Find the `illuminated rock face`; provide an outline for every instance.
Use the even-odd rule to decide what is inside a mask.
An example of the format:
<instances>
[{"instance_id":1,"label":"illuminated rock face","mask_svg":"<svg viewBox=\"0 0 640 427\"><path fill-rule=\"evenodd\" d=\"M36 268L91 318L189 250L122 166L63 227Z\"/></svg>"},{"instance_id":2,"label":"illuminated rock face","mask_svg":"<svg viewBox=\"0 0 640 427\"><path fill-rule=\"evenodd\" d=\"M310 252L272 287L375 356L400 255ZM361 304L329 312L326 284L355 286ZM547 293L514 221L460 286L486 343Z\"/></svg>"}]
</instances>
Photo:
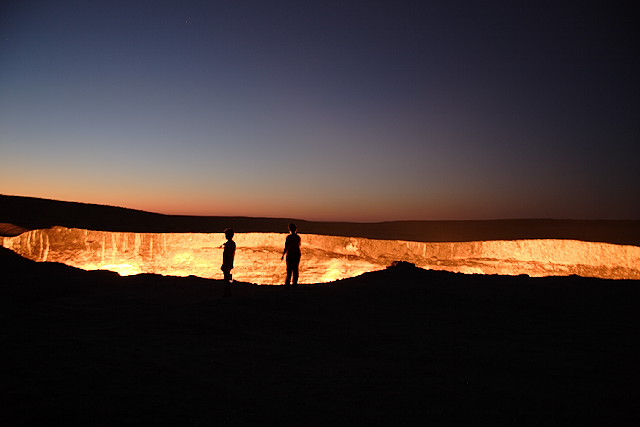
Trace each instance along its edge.
<instances>
[{"instance_id":1,"label":"illuminated rock face","mask_svg":"<svg viewBox=\"0 0 640 427\"><path fill-rule=\"evenodd\" d=\"M407 261L423 268L468 273L544 276L577 274L583 276L622 279L640 279L640 247L568 240L530 240L432 243L302 234L302 257L300 283L328 282L384 268L397 260ZM49 229L29 231L15 237L0 237L0 244L32 260L59 262L83 269L107 269L123 274L151 273L181 276L192 275L209 278L221 278L222 243L226 240L222 233L141 233L109 232L56 227ZM280 260L286 235L275 233L244 233L235 235L237 250L233 275L236 280L261 284L278 284L284 282L285 262Z\"/></svg>"}]
</instances>

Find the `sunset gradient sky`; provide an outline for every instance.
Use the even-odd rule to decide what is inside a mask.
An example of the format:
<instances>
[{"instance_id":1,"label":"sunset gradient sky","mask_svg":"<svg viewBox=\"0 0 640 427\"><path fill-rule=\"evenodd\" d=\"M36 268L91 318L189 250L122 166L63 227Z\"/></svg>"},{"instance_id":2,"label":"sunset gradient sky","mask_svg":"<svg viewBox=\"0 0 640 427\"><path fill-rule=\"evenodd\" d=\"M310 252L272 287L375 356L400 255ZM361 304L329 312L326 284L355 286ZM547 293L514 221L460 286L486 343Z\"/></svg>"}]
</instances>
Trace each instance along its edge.
<instances>
[{"instance_id":1,"label":"sunset gradient sky","mask_svg":"<svg viewBox=\"0 0 640 427\"><path fill-rule=\"evenodd\" d=\"M0 9L0 193L114 205L173 214L291 217L318 220L477 219L527 217L608 219L640 219L640 119L639 63L635 14L609 2L563 2L291 1L8 1Z\"/></svg>"}]
</instances>

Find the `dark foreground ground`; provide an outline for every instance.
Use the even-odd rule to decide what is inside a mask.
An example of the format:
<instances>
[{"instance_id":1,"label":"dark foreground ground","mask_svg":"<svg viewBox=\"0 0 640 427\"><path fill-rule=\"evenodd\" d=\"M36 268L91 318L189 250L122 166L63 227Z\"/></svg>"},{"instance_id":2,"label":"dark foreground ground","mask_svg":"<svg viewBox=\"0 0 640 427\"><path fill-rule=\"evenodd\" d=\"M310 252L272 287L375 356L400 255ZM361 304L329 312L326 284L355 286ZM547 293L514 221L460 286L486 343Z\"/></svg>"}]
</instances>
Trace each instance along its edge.
<instances>
[{"instance_id":1,"label":"dark foreground ground","mask_svg":"<svg viewBox=\"0 0 640 427\"><path fill-rule=\"evenodd\" d=\"M407 268L395 268L331 284L296 287L236 285L233 297L223 299L220 281L152 276L121 277L108 272L86 272L55 264L34 264L0 247L2 339L2 425L329 425L638 425L638 301L640 282L574 278L533 279L522 277L469 276Z\"/></svg>"}]
</instances>

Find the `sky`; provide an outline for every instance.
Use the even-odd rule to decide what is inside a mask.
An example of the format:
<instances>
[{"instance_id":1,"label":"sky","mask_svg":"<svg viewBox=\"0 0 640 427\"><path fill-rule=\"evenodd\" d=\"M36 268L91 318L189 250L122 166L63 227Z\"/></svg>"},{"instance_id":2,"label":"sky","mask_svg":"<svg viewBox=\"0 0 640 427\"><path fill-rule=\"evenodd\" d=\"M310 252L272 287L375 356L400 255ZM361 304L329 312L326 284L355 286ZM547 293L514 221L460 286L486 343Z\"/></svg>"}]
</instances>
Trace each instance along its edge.
<instances>
[{"instance_id":1,"label":"sky","mask_svg":"<svg viewBox=\"0 0 640 427\"><path fill-rule=\"evenodd\" d=\"M531 218L640 219L640 123L639 58L635 44L637 15L613 2L413 1L117 1L52 1L8 0L0 4L0 193L121 206L169 214L254 216L356 221Z\"/></svg>"}]
</instances>

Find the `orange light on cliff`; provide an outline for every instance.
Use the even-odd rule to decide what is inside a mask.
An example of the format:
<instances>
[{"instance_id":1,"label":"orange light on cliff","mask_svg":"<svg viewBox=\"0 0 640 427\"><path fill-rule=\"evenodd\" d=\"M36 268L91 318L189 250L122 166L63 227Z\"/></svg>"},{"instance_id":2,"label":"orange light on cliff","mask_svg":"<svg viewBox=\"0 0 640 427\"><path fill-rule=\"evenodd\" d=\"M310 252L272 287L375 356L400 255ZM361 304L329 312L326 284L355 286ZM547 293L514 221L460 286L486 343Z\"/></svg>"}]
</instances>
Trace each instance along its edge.
<instances>
[{"instance_id":1,"label":"orange light on cliff","mask_svg":"<svg viewBox=\"0 0 640 427\"><path fill-rule=\"evenodd\" d=\"M465 273L543 276L576 274L581 276L620 279L640 279L640 247L593 242L545 239L533 240L458 242L419 242L316 235L303 235L303 253L300 277L300 283L323 283L359 275L365 272L383 269L395 261L407 261L423 268ZM145 273L180 276L194 275L206 278L221 278L222 249L218 246L225 240L221 233L138 233L110 232L54 227L50 229L28 231L18 236L0 238L0 244L32 260L59 262L88 270L103 269L117 272L122 275ZM280 259L285 235L277 233L238 233L235 238L237 245L234 274L236 280L261 284L279 284L284 282L285 266Z\"/></svg>"},{"instance_id":2,"label":"orange light on cliff","mask_svg":"<svg viewBox=\"0 0 640 427\"><path fill-rule=\"evenodd\" d=\"M113 271L117 273L121 276L126 276L140 274L143 272L140 266L136 266L129 264L109 264L100 266L94 265L86 265L80 268L87 270L106 270Z\"/></svg>"}]
</instances>

